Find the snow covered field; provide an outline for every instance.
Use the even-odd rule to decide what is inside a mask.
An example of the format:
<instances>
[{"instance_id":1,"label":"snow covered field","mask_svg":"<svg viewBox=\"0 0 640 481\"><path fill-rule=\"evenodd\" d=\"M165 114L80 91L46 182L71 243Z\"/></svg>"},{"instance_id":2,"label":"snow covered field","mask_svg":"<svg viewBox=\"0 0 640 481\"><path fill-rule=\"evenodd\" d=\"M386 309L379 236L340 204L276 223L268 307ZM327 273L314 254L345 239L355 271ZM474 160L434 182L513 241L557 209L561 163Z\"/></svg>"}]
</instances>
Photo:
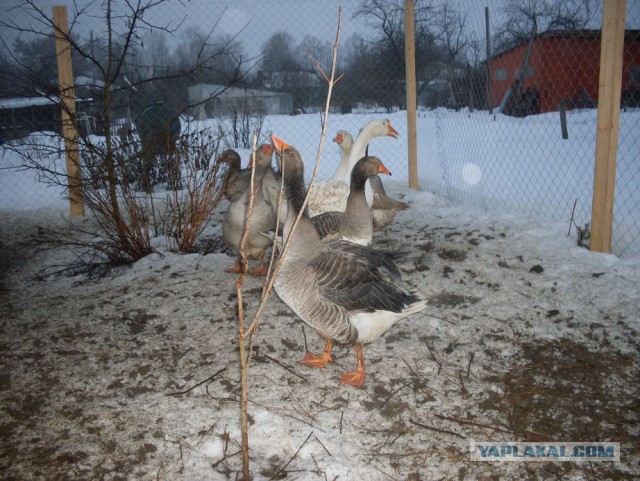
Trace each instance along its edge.
<instances>
[{"instance_id":1,"label":"snow covered field","mask_svg":"<svg viewBox=\"0 0 640 481\"><path fill-rule=\"evenodd\" d=\"M420 189L439 195L454 202L476 206L489 211L506 212L565 222L568 229L575 202L574 222L581 227L591 221L591 211L597 111L593 110L578 110L567 112L569 140L562 140L557 112L519 119L502 115L492 116L480 111L472 113L438 109L433 111L421 111L418 115L418 169ZM613 253L627 257L640 254L640 164L637 160L640 152L640 110L621 113L614 220ZM406 183L408 179L406 113L401 111L389 114L376 112L330 116L323 158L319 171L319 179L332 177L339 160L338 147L330 141L338 130L347 130L354 134L372 118L389 118L400 134L399 139L384 138L374 139L370 147L370 153L380 156L392 172L394 180ZM54 207L67 208L60 190L38 182L33 172L21 171L21 160L5 150L0 150L0 209L28 210ZM262 132L266 135L272 132L296 140L308 166L307 175L310 179L317 152L320 128L320 113L294 116L270 116L265 119ZM206 121L199 125L217 130L218 121ZM34 139L45 143L49 139Z\"/></svg>"},{"instance_id":2,"label":"snow covered field","mask_svg":"<svg viewBox=\"0 0 640 481\"><path fill-rule=\"evenodd\" d=\"M456 158L433 165L442 181L438 195L406 190L405 120L402 112L388 115L402 139L374 139L370 152L382 158L395 176L384 182L389 194L412 204L385 231L375 234L373 246L402 252L401 269L405 282L430 301L425 310L404 320L364 350L368 377L363 389L338 385L339 374L355 365L353 349L335 349L335 362L320 371L298 365L304 354L303 325L274 294L260 324L250 374L250 439L253 477L258 480L509 479L626 479L640 475L638 318L640 311L640 257L592 254L567 236L568 219L557 220L470 207L444 198L480 190L491 201L487 183L499 169L490 163L496 150L478 150L476 159ZM225 205L221 205L203 236L214 246L214 253L183 255L160 251L93 283L82 276L50 275L51 266L71 262L73 254L63 249L46 250L34 240L42 227L67 228L60 214L67 206L52 189L39 189L46 201L18 211L8 188L27 181L31 173L4 170L0 192L0 374L2 473L3 479L120 479L213 480L236 479L239 468L239 373L237 355L235 277L223 271L234 263L234 254L220 245L220 221ZM470 462L470 441L620 441L621 462ZM266 118L264 128L299 146L310 170L318 146L319 116ZM330 139L339 128L352 130L381 115L331 117L321 176L330 176L340 156ZM446 111L422 113L420 123L433 121L433 145L450 158ZM244 290L248 313L253 314L260 298L261 280L247 279ZM324 342L307 328L308 348L319 352ZM530 131L540 119L512 120ZM477 165L483 178L476 184L478 170L464 167L468 162ZM93 218L78 221L92 227ZM595 142L585 133L581 142Z\"/></svg>"}]
</instances>

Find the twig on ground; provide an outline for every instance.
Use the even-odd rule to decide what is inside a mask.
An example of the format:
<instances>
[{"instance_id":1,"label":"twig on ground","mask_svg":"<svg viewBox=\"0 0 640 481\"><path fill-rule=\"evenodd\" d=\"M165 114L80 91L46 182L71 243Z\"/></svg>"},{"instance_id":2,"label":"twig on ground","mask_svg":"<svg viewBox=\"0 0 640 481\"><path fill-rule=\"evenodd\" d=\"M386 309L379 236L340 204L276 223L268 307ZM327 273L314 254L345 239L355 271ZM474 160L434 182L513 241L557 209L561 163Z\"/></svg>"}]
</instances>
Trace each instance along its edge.
<instances>
[{"instance_id":1,"label":"twig on ground","mask_svg":"<svg viewBox=\"0 0 640 481\"><path fill-rule=\"evenodd\" d=\"M280 468L278 469L285 472L287 467L290 464L307 442L309 439L313 434L313 432L311 432L300 446L298 449L285 465Z\"/></svg>"},{"instance_id":2,"label":"twig on ground","mask_svg":"<svg viewBox=\"0 0 640 481\"><path fill-rule=\"evenodd\" d=\"M308 349L308 345L304 324L301 324L303 336L304 342L304 346L305 352L309 352Z\"/></svg>"},{"instance_id":3,"label":"twig on ground","mask_svg":"<svg viewBox=\"0 0 640 481\"><path fill-rule=\"evenodd\" d=\"M404 358L402 359L405 364L409 369L412 375L417 378L418 376L416 372L413 369L407 362Z\"/></svg>"},{"instance_id":4,"label":"twig on ground","mask_svg":"<svg viewBox=\"0 0 640 481\"><path fill-rule=\"evenodd\" d=\"M331 452L326 448L326 447L320 440L316 435L315 437L316 441L318 442L329 456L332 456Z\"/></svg>"},{"instance_id":5,"label":"twig on ground","mask_svg":"<svg viewBox=\"0 0 640 481\"><path fill-rule=\"evenodd\" d=\"M470 357L469 362L467 367L466 378L469 379L471 365L474 359L475 354L476 353L472 351Z\"/></svg>"},{"instance_id":6,"label":"twig on ground","mask_svg":"<svg viewBox=\"0 0 640 481\"><path fill-rule=\"evenodd\" d=\"M465 437L455 432L438 428L432 427L433 426L428 426L410 419L409 422L414 425L428 430L445 434L448 434L453 435L462 439L466 439Z\"/></svg>"},{"instance_id":7,"label":"twig on ground","mask_svg":"<svg viewBox=\"0 0 640 481\"><path fill-rule=\"evenodd\" d=\"M186 390L177 392L169 393L168 392L167 396L176 396L183 395L204 384L208 382L217 376L222 372L226 370L226 367L224 367L218 371L211 376L204 380L198 383Z\"/></svg>"},{"instance_id":8,"label":"twig on ground","mask_svg":"<svg viewBox=\"0 0 640 481\"><path fill-rule=\"evenodd\" d=\"M190 347L185 351L177 358L176 362L183 358L183 357L193 349L194 348Z\"/></svg>"},{"instance_id":9,"label":"twig on ground","mask_svg":"<svg viewBox=\"0 0 640 481\"><path fill-rule=\"evenodd\" d=\"M397 478L392 477L392 476L385 472L374 464L373 463L370 465L380 472L386 476L390 479L394 480Z\"/></svg>"},{"instance_id":10,"label":"twig on ground","mask_svg":"<svg viewBox=\"0 0 640 481\"><path fill-rule=\"evenodd\" d=\"M264 358L277 364L292 374L304 381L308 380L303 376L297 373L291 368L286 365L280 361L270 356L265 354Z\"/></svg>"},{"instance_id":11,"label":"twig on ground","mask_svg":"<svg viewBox=\"0 0 640 481\"><path fill-rule=\"evenodd\" d=\"M459 378L462 391L464 394L468 394L468 392L464 384L462 377L462 371L460 370L458 370L458 376Z\"/></svg>"},{"instance_id":12,"label":"twig on ground","mask_svg":"<svg viewBox=\"0 0 640 481\"><path fill-rule=\"evenodd\" d=\"M402 385L390 394L383 402L379 407L379 409L383 409L390 399L401 390L415 382L414 380L410 380Z\"/></svg>"},{"instance_id":13,"label":"twig on ground","mask_svg":"<svg viewBox=\"0 0 640 481\"><path fill-rule=\"evenodd\" d=\"M446 420L454 422L461 424L474 426L489 429L495 431L504 433L513 434L512 431L481 423L459 419L454 417L443 415L437 414L433 414L440 419Z\"/></svg>"},{"instance_id":14,"label":"twig on ground","mask_svg":"<svg viewBox=\"0 0 640 481\"><path fill-rule=\"evenodd\" d=\"M432 351L428 343L425 340L425 344L431 356L434 361L438 365L438 369L437 374L441 374L440 373L442 367L442 364L436 357Z\"/></svg>"},{"instance_id":15,"label":"twig on ground","mask_svg":"<svg viewBox=\"0 0 640 481\"><path fill-rule=\"evenodd\" d=\"M225 455L219 460L212 464L211 463L211 468L215 469L219 464L225 461L230 458L242 453L242 449L239 450L233 453L226 455Z\"/></svg>"}]
</instances>

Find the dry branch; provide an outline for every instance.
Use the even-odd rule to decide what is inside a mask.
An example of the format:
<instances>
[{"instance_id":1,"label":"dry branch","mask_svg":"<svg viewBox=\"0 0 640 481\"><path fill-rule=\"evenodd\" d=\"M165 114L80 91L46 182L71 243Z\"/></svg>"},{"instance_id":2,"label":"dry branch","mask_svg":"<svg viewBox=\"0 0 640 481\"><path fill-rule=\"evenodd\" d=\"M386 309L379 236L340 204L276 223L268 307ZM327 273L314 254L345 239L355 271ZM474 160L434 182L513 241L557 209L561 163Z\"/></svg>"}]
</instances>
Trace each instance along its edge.
<instances>
[{"instance_id":1,"label":"dry branch","mask_svg":"<svg viewBox=\"0 0 640 481\"><path fill-rule=\"evenodd\" d=\"M414 425L428 430L445 434L448 434L453 435L462 439L466 439L465 437L455 432L438 428L437 428L420 423L411 419L410 418L409 422Z\"/></svg>"},{"instance_id":2,"label":"dry branch","mask_svg":"<svg viewBox=\"0 0 640 481\"><path fill-rule=\"evenodd\" d=\"M335 70L341 26L342 9L340 6L339 11L336 38L334 44L331 74L327 76L316 61L312 58L314 62L328 81L328 90L321 134L315 166L307 194L290 234L279 255L277 261L274 254L278 235L274 236L272 253L267 276L264 283L260 302L251 323L245 327L242 299L242 288L247 269L243 269L236 281L236 287L238 299L238 329L242 395L241 400L241 424L243 476L245 481L250 481L248 430L248 371L253 353L252 348L255 334L258 324L291 241L295 233L296 228L305 211L306 206L317 175L326 135L328 117L332 91L335 81ZM244 248L250 225L253 211L255 165L254 161L252 168L250 187L249 206L243 235L239 249L239 258L246 267L247 260ZM280 208L282 203L284 187L284 175L283 175L276 214L276 233L280 220ZM256 153L257 135L255 135L252 156ZM249 338L249 351L247 352L247 338ZM280 362L273 360L279 364L284 367Z\"/></svg>"},{"instance_id":3,"label":"dry branch","mask_svg":"<svg viewBox=\"0 0 640 481\"><path fill-rule=\"evenodd\" d=\"M183 391L168 393L167 396L178 396L183 395L204 384L208 382L216 377L221 373L226 370L226 367L224 367L206 379Z\"/></svg>"}]
</instances>

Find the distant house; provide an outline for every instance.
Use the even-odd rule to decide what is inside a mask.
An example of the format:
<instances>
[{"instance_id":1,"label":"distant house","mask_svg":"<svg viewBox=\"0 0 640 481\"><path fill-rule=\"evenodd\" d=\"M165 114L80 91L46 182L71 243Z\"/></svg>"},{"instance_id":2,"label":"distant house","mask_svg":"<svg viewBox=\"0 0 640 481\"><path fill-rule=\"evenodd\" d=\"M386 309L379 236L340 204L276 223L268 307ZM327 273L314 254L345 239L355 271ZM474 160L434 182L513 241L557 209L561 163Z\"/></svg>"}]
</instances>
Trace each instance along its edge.
<instances>
[{"instance_id":1,"label":"distant house","mask_svg":"<svg viewBox=\"0 0 640 481\"><path fill-rule=\"evenodd\" d=\"M541 33L534 38L529 62L523 77L523 83L520 90L522 98L517 101L530 111L524 113L540 113L558 110L561 99L570 108L595 105L598 97L601 34L600 30L584 30L576 32L556 31ZM507 93L520 74L528 44L524 43L494 56L490 62L492 76L491 83L495 108L504 103ZM623 102L639 102L638 95L640 91L640 30L626 30L625 35L622 87Z\"/></svg>"},{"instance_id":2,"label":"distant house","mask_svg":"<svg viewBox=\"0 0 640 481\"><path fill-rule=\"evenodd\" d=\"M221 85L207 84L199 84L188 88L189 103L195 106L192 113L197 120L231 115L245 112L258 115L293 114L293 95L273 91L231 87L225 87Z\"/></svg>"},{"instance_id":3,"label":"distant house","mask_svg":"<svg viewBox=\"0 0 640 481\"><path fill-rule=\"evenodd\" d=\"M61 127L61 119L60 106L53 100L46 97L14 97L8 98L0 99L0 143L7 141L24 137L28 135L32 132L41 131L50 131L59 132Z\"/></svg>"}]
</instances>

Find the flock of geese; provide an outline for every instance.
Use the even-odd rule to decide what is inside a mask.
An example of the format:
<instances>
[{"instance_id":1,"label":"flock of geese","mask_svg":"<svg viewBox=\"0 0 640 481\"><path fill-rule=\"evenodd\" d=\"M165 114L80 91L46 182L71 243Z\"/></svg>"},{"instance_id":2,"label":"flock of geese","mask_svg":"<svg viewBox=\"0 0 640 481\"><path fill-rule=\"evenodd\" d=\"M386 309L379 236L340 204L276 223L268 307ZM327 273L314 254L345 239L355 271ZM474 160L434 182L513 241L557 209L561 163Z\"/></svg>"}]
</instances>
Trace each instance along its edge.
<instances>
[{"instance_id":1,"label":"flock of geese","mask_svg":"<svg viewBox=\"0 0 640 481\"><path fill-rule=\"evenodd\" d=\"M331 351L334 344L354 346L357 356L357 370L341 375L341 383L359 387L366 381L362 345L374 341L399 320L424 308L427 303L414 291L403 287L401 275L390 253L377 251L369 247L374 232L392 222L397 212L409 208L408 204L388 198L379 175L391 175L379 158L367 155L369 141L378 136L397 138L398 134L388 120L373 120L362 129L355 140L347 131L340 131L333 140L341 147L341 161L332 180L316 183L310 192L307 208L291 236L294 223L303 206L307 191L304 181L304 162L300 153L295 147L272 134L272 143L259 146L247 169L241 169L241 158L233 149L226 150L218 160L228 164L225 180L225 194L230 202L223 220L223 233L226 244L235 249L239 249L246 225L252 184L254 195L252 212L243 250L248 257L261 260L259 266L248 273L252 275L267 275L264 263L265 252L274 242L268 232L275 230L278 209L280 214L283 242L291 238L274 285L275 292L296 314L326 340L325 350L319 355L307 352L301 363L310 367L322 367L332 361ZM226 272L243 272L242 260L238 258L237 264ZM273 170L271 164L275 152L278 169ZM285 191L280 198L281 184Z\"/></svg>"}]
</instances>

